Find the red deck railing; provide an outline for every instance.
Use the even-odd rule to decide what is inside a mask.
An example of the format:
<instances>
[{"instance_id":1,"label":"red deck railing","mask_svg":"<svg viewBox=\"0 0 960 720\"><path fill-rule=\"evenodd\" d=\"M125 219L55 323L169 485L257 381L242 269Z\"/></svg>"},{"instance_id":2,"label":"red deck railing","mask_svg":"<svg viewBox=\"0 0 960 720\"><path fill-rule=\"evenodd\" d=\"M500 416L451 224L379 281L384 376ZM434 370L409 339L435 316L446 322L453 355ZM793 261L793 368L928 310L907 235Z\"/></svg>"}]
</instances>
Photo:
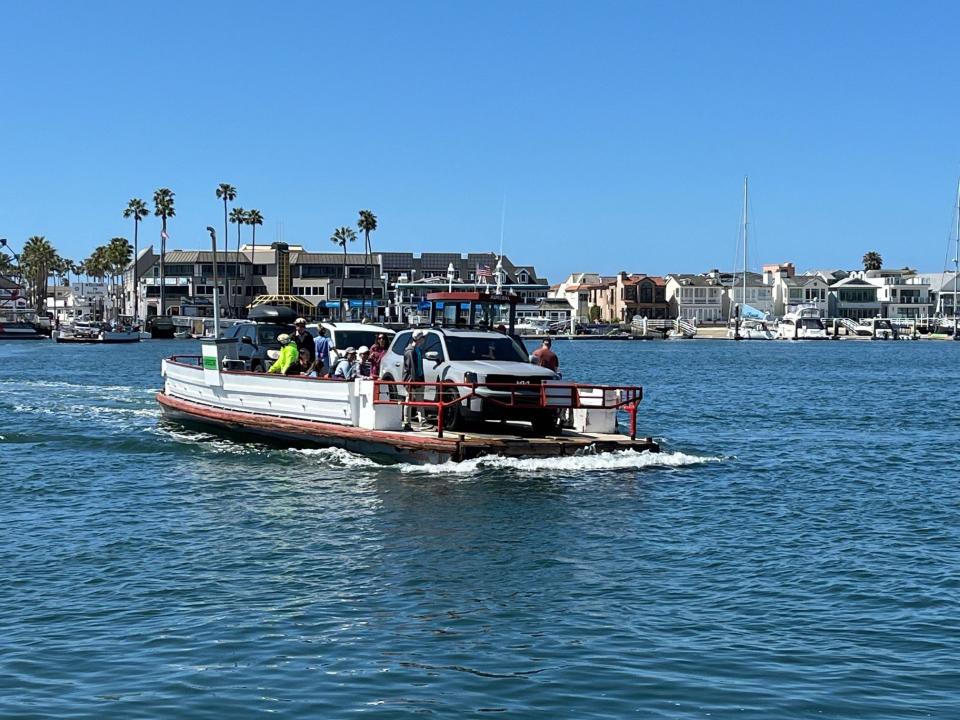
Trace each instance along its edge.
<instances>
[{"instance_id":1,"label":"red deck railing","mask_svg":"<svg viewBox=\"0 0 960 720\"><path fill-rule=\"evenodd\" d=\"M549 383L540 385L521 383L491 383L411 382L376 380L374 392L374 404L388 404L436 409L438 437L443 437L444 412L446 408L476 399L503 407L527 410L540 408L546 410L582 409L613 410L625 409L630 419L630 438L635 439L638 406L643 396L642 386L618 386L571 383ZM412 400L409 391L414 388L434 388L435 400ZM381 387L391 388L397 391L395 397L381 399ZM485 389L498 393L494 395L479 392ZM464 388L468 391L464 394L460 391Z\"/></svg>"}]
</instances>

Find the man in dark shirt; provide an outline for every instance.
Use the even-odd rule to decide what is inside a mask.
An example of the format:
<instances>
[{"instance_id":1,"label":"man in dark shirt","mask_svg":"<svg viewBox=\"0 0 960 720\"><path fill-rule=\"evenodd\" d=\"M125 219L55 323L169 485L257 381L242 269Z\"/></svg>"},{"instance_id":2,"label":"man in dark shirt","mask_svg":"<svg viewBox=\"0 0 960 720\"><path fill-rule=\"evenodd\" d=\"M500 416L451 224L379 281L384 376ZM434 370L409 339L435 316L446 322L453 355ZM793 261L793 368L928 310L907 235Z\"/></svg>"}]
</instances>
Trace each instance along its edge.
<instances>
[{"instance_id":1,"label":"man in dark shirt","mask_svg":"<svg viewBox=\"0 0 960 720\"><path fill-rule=\"evenodd\" d=\"M407 347L404 354L402 381L419 383L424 381L422 346L425 341L425 334L421 329L413 332L412 341ZM407 385L406 390L407 402L418 402L423 400L424 394L422 385ZM411 430L411 422L414 406L404 405L403 410L403 430ZM416 410L421 427L423 423L422 407L417 407Z\"/></svg>"},{"instance_id":2,"label":"man in dark shirt","mask_svg":"<svg viewBox=\"0 0 960 720\"><path fill-rule=\"evenodd\" d=\"M293 336L293 340L300 351L307 350L309 357L309 364L312 364L316 357L315 342L314 337L306 330L306 320L303 318L297 318L294 323L295 327L295 332Z\"/></svg>"},{"instance_id":3,"label":"man in dark shirt","mask_svg":"<svg viewBox=\"0 0 960 720\"><path fill-rule=\"evenodd\" d=\"M552 341L549 337L542 341L542 346L533 353L532 357L537 364L553 371L557 373L559 366L559 361L558 357L552 350Z\"/></svg>"}]
</instances>

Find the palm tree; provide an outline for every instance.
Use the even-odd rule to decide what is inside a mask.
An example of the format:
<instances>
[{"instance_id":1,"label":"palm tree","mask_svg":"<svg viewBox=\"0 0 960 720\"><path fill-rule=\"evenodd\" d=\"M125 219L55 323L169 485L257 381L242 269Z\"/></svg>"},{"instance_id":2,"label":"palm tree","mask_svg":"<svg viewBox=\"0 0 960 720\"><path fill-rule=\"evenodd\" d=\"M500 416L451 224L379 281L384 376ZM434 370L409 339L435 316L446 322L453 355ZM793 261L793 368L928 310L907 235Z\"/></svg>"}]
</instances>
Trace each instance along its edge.
<instances>
[{"instance_id":1,"label":"palm tree","mask_svg":"<svg viewBox=\"0 0 960 720\"><path fill-rule=\"evenodd\" d=\"M346 270L347 243L355 241L357 237L356 232L348 226L343 226L336 229L330 239L336 245L342 247L344 252L343 269L340 286L339 300L340 312L341 321L345 315L343 303L343 299Z\"/></svg>"},{"instance_id":2,"label":"palm tree","mask_svg":"<svg viewBox=\"0 0 960 720\"><path fill-rule=\"evenodd\" d=\"M166 188L160 188L154 192L153 199L155 209L154 214L162 219L160 266L160 286L158 315L163 316L165 312L165 258L166 242L168 238L167 223L168 218L175 216L174 199L174 192Z\"/></svg>"},{"instance_id":3,"label":"palm tree","mask_svg":"<svg viewBox=\"0 0 960 720\"><path fill-rule=\"evenodd\" d=\"M0 253L0 276L7 276L12 277L15 272L15 266L12 258L4 253Z\"/></svg>"},{"instance_id":4,"label":"palm tree","mask_svg":"<svg viewBox=\"0 0 960 720\"><path fill-rule=\"evenodd\" d=\"M878 270L882 269L882 258L879 252L874 251L870 251L865 253L862 259L865 271L874 270Z\"/></svg>"},{"instance_id":5,"label":"palm tree","mask_svg":"<svg viewBox=\"0 0 960 720\"><path fill-rule=\"evenodd\" d=\"M27 241L21 254L21 262L25 270L25 277L29 278L34 305L38 314L44 314L48 287L48 280L50 272L56 261L57 256L56 251L49 241L44 236L32 236Z\"/></svg>"},{"instance_id":6,"label":"palm tree","mask_svg":"<svg viewBox=\"0 0 960 720\"><path fill-rule=\"evenodd\" d=\"M149 216L149 210L145 202L141 199L137 198L133 198L128 202L128 206L123 210L123 218L133 218L135 227L133 251L134 264L133 269L133 281L134 323L136 323L139 315L138 308L138 301L139 291L138 282L139 280L137 262L138 254L138 230L139 222Z\"/></svg>"},{"instance_id":7,"label":"palm tree","mask_svg":"<svg viewBox=\"0 0 960 720\"><path fill-rule=\"evenodd\" d=\"M106 259L110 273L113 278L114 290L114 307L119 309L121 303L117 291L117 278L122 276L126 268L130 263L132 258L133 248L125 238L121 237L113 237L106 249ZM123 313L125 316L126 312L125 303L124 301Z\"/></svg>"},{"instance_id":8,"label":"palm tree","mask_svg":"<svg viewBox=\"0 0 960 720\"><path fill-rule=\"evenodd\" d=\"M364 273L364 278L363 295L361 303L361 318L366 317L365 312L365 307L367 278L370 273L369 265L372 252L372 247L370 241L370 232L377 230L377 217L369 210L359 210L358 228L365 234ZM371 277L371 291L373 288L373 283Z\"/></svg>"},{"instance_id":9,"label":"palm tree","mask_svg":"<svg viewBox=\"0 0 960 720\"><path fill-rule=\"evenodd\" d=\"M263 217L259 210L251 209L246 214L246 224L250 225L252 229L252 243L251 260L252 264L251 279L251 285L255 287L255 279L256 259L255 255L256 245L256 227L263 224Z\"/></svg>"},{"instance_id":10,"label":"palm tree","mask_svg":"<svg viewBox=\"0 0 960 720\"><path fill-rule=\"evenodd\" d=\"M85 268L89 277L94 278L99 278L102 283L107 273L108 262L107 257L107 246L98 246L84 263ZM97 294L98 304L100 308L99 314L95 313L95 319L103 320L102 295Z\"/></svg>"},{"instance_id":11,"label":"palm tree","mask_svg":"<svg viewBox=\"0 0 960 720\"><path fill-rule=\"evenodd\" d=\"M240 282L239 262L240 256L241 232L241 227L246 221L246 211L241 207L234 207L230 212L229 221L236 224L237 228L237 251L235 265L235 276L236 282L239 288ZM233 306L233 299L231 295L230 301L230 305Z\"/></svg>"},{"instance_id":12,"label":"palm tree","mask_svg":"<svg viewBox=\"0 0 960 720\"><path fill-rule=\"evenodd\" d=\"M228 246L228 202L232 202L236 199L237 191L235 187L227 183L220 183L216 190L216 197L222 199L224 204L224 257L225 263L224 270L225 288L228 300L228 308L231 304L230 285L228 276L226 271ZM214 253L214 264L217 265L216 250Z\"/></svg>"}]
</instances>

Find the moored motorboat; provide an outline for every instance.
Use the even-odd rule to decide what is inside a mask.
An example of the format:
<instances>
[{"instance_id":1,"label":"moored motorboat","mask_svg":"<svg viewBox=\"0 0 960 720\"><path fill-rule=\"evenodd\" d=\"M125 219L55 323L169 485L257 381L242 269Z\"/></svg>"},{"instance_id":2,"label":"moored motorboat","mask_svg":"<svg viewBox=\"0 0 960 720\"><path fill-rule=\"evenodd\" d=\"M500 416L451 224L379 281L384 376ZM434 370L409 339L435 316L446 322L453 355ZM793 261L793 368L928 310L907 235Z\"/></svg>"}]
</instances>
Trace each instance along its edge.
<instances>
[{"instance_id":1,"label":"moored motorboat","mask_svg":"<svg viewBox=\"0 0 960 720\"><path fill-rule=\"evenodd\" d=\"M422 383L436 387L422 395L436 399L407 402L403 383L370 379L345 381L245 372L236 354L237 341L222 339L203 343L203 356L176 356L162 361L163 389L157 397L163 411L171 419L223 430L306 444L337 447L385 459L432 463L491 455L518 457L543 457L622 450L656 451L660 448L653 439L636 437L636 414L643 393L640 387L583 385L550 381L533 390L529 384L496 384L495 390L504 406L528 412L532 405L572 417L573 428L557 427L549 433L538 432L529 423L507 421L472 432L444 432L444 413L457 404L491 400L484 383ZM437 413L436 430L402 431L402 409L407 404ZM619 431L617 415L624 410L630 425L627 434Z\"/></svg>"},{"instance_id":2,"label":"moored motorboat","mask_svg":"<svg viewBox=\"0 0 960 720\"><path fill-rule=\"evenodd\" d=\"M128 326L112 326L108 323L90 322L78 322L72 325L54 332L54 338L57 343L92 344L111 344L140 342L141 334L139 330Z\"/></svg>"},{"instance_id":3,"label":"moored motorboat","mask_svg":"<svg viewBox=\"0 0 960 720\"><path fill-rule=\"evenodd\" d=\"M778 327L778 335L779 339L803 340L809 340L830 339L820 312L816 307L805 306L788 313L782 319Z\"/></svg>"},{"instance_id":4,"label":"moored motorboat","mask_svg":"<svg viewBox=\"0 0 960 720\"><path fill-rule=\"evenodd\" d=\"M46 339L50 336L42 332L34 323L20 319L1 318L0 321L0 340L39 340Z\"/></svg>"}]
</instances>

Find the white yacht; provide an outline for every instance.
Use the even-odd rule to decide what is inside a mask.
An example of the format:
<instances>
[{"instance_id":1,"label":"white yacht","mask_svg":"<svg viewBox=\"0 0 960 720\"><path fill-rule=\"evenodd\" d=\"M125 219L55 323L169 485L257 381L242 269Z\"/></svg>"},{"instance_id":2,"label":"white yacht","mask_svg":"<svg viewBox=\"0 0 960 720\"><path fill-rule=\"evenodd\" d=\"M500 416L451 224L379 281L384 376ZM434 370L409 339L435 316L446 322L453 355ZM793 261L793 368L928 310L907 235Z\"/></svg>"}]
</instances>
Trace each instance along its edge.
<instances>
[{"instance_id":1,"label":"white yacht","mask_svg":"<svg viewBox=\"0 0 960 720\"><path fill-rule=\"evenodd\" d=\"M728 326L727 335L728 339L755 340L771 340L776 339L777 335L768 325L765 320L746 318L741 320L738 328L736 325L736 320L732 320Z\"/></svg>"},{"instance_id":2,"label":"white yacht","mask_svg":"<svg viewBox=\"0 0 960 720\"><path fill-rule=\"evenodd\" d=\"M828 334L819 309L815 307L801 307L786 314L778 326L778 338L783 339L796 340L829 339Z\"/></svg>"}]
</instances>

